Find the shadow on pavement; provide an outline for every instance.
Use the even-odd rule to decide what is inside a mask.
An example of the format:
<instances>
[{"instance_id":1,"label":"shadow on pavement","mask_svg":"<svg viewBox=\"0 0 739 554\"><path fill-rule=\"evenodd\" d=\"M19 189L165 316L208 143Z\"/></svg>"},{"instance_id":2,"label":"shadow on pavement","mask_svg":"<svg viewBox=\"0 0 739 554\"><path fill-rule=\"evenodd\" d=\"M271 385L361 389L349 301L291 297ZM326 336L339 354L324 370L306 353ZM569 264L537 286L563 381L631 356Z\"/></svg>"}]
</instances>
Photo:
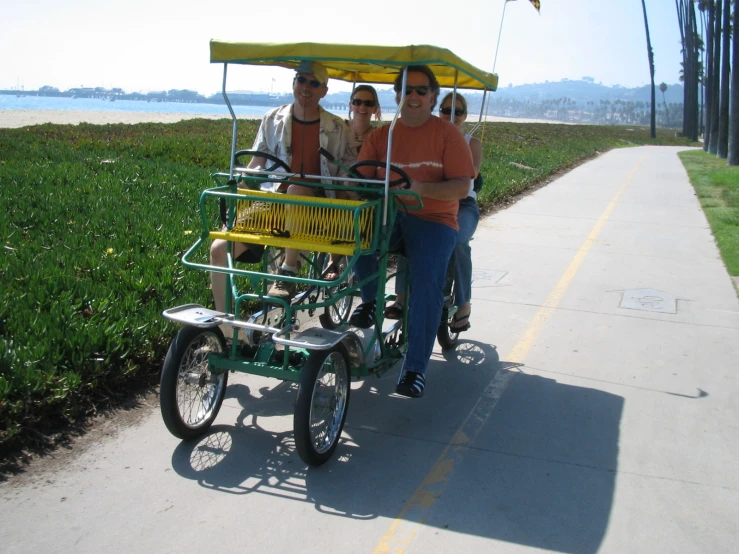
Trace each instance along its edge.
<instances>
[{"instance_id":1,"label":"shadow on pavement","mask_svg":"<svg viewBox=\"0 0 739 554\"><path fill-rule=\"evenodd\" d=\"M216 425L197 442L181 442L172 455L173 468L181 475L213 490L233 494L263 494L311 504L321 513L358 520L398 517L439 456L501 372L514 372L507 388L478 426L474 440L445 475L435 502L422 511L423 525L554 551L577 553L597 552L605 534L613 500L623 398L599 390L563 384L552 379L521 373L515 364L500 361L494 346L468 341L442 356L435 355L429 365L427 394L419 401L394 396L396 373L381 379L371 378L353 386L346 426L334 458L321 468L307 468L296 454L291 431L275 432L271 419L292 415L296 387L286 382L262 391L259 399L245 385L229 387L229 395L237 399L243 408L234 426Z\"/></svg>"}]
</instances>

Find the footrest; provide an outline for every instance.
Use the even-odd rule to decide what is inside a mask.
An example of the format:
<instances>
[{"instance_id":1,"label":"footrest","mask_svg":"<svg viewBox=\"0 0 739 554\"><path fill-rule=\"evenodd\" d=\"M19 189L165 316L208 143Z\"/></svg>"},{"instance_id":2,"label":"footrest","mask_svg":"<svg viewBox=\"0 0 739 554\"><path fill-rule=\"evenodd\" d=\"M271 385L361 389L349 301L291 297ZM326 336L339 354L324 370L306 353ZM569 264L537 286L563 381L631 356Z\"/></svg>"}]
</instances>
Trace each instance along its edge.
<instances>
[{"instance_id":1,"label":"footrest","mask_svg":"<svg viewBox=\"0 0 739 554\"><path fill-rule=\"evenodd\" d=\"M197 304L188 304L165 310L162 314L165 318L180 323L204 328L211 327L233 317L228 314L209 309Z\"/></svg>"}]
</instances>

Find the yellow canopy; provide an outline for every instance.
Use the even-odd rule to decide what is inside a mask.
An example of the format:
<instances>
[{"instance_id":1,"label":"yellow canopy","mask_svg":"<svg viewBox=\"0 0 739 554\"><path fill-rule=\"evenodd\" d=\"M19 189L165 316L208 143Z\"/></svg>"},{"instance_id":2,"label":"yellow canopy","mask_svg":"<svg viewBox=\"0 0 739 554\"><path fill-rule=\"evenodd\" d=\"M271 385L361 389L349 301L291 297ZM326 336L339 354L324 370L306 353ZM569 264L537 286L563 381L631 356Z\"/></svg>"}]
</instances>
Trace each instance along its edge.
<instances>
[{"instance_id":1,"label":"yellow canopy","mask_svg":"<svg viewBox=\"0 0 739 554\"><path fill-rule=\"evenodd\" d=\"M326 67L330 78L360 83L392 84L399 70L406 66L423 64L430 66L442 87L453 88L457 74L457 87L465 89L497 90L498 76L481 70L464 61L447 49L427 45L393 46L381 46L342 44L302 43L251 43L210 40L210 58L212 63L227 63L253 65L269 65L295 69L302 60L319 61Z\"/></svg>"}]
</instances>

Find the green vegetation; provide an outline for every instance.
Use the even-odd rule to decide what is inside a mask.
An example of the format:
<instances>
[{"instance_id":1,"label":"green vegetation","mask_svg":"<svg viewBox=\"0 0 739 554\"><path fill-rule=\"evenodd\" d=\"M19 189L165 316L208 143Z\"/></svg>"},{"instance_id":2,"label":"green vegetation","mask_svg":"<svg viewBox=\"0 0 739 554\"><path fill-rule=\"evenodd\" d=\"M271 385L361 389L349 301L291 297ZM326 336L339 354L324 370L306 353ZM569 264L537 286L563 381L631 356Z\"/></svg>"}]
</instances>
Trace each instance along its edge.
<instances>
[{"instance_id":1,"label":"green vegetation","mask_svg":"<svg viewBox=\"0 0 739 554\"><path fill-rule=\"evenodd\" d=\"M102 400L138 384L155 380L170 341L178 327L160 317L163 309L190 302L211 305L207 273L185 269L178 260L199 234L198 200L201 190L213 184L209 174L229 167L231 121L192 120L174 124L39 126L17 129L0 129L0 181L2 254L0 258L0 445L9 449L92 413ZM487 124L484 137L484 188L479 202L487 210L559 172L612 147L642 144L688 144L666 132L650 142L646 128L519 124ZM241 122L238 146L251 147L258 121Z\"/></svg>"},{"instance_id":2,"label":"green vegetation","mask_svg":"<svg viewBox=\"0 0 739 554\"><path fill-rule=\"evenodd\" d=\"M703 208L729 274L733 276L739 276L739 166L727 166L726 160L702 151L687 151L679 154Z\"/></svg>"}]
</instances>

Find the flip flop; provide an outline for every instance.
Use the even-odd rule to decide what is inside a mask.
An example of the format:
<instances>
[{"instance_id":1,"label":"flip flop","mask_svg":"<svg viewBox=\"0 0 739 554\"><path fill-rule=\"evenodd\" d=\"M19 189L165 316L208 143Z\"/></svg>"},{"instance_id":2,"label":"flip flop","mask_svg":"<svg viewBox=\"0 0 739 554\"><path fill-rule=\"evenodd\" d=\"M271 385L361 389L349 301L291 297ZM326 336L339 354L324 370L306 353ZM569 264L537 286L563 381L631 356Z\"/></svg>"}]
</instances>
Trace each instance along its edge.
<instances>
[{"instance_id":1,"label":"flip flop","mask_svg":"<svg viewBox=\"0 0 739 554\"><path fill-rule=\"evenodd\" d=\"M335 280L339 278L340 274L339 270L335 262L331 262L326 268L323 274L322 279L324 280L331 281Z\"/></svg>"},{"instance_id":2,"label":"flip flop","mask_svg":"<svg viewBox=\"0 0 739 554\"><path fill-rule=\"evenodd\" d=\"M396 320L401 319L403 315L403 305L392 304L385 308L384 315L387 319L391 319Z\"/></svg>"},{"instance_id":3,"label":"flip flop","mask_svg":"<svg viewBox=\"0 0 739 554\"><path fill-rule=\"evenodd\" d=\"M457 319L457 314L455 313L449 326L449 330L454 333L460 333L469 330L471 326L469 322L470 313ZM460 325L454 325L459 323L464 321L464 324Z\"/></svg>"}]
</instances>

